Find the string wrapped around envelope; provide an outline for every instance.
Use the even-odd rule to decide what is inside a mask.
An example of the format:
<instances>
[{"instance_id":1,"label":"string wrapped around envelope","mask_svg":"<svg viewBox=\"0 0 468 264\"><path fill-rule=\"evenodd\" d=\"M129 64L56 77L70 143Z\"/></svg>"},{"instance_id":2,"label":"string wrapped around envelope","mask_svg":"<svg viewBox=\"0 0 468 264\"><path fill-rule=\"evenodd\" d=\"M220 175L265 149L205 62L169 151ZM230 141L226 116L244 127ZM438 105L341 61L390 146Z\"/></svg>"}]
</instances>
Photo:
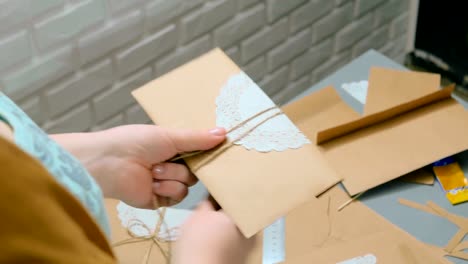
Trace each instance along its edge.
<instances>
[{"instance_id":1,"label":"string wrapped around envelope","mask_svg":"<svg viewBox=\"0 0 468 264\"><path fill-rule=\"evenodd\" d=\"M242 139L248 135L257 128L268 121L280 115L285 114L277 106L273 106L257 113L248 118L226 131L226 135L227 134L231 133L243 127L248 124L253 120L267 113L272 112L270 115L266 115L259 122L248 129L243 133L242 133L234 139L226 142L217 148L213 150L203 150L185 153L179 155L168 161L172 162L191 157L211 152L210 155L203 159L197 164L191 168L192 171L196 171L204 165L211 161L228 149L233 146L234 146L236 142ZM277 110L277 112L273 112L273 110Z\"/></svg>"},{"instance_id":2,"label":"string wrapped around envelope","mask_svg":"<svg viewBox=\"0 0 468 264\"><path fill-rule=\"evenodd\" d=\"M142 221L138 219L131 219L128 223L126 229L130 238L125 239L114 243L112 247L116 247L133 243L139 243L147 241L151 241L142 259L142 263L146 264L149 260L153 246L156 245L165 259L167 263L171 263L171 252L170 243L168 243L169 247L166 251L161 244L172 241L171 236L171 231L164 220L166 208L162 208L162 210L157 210L159 215L159 219L156 225L154 232ZM226 135L243 127L253 120L267 113L272 112L268 115L264 116L260 121L232 140L226 142L214 150L203 150L181 154L168 161L172 162L191 157L211 152L211 154L190 169L195 171L218 156L231 147L238 141L242 139L261 125L277 116L284 114L276 105L259 112L248 118L226 131ZM139 227L142 228L148 232L148 235L138 235L131 230L135 227ZM160 230L163 225L169 237L168 239L162 238L160 235ZM275 112L272 110L278 110Z\"/></svg>"}]
</instances>

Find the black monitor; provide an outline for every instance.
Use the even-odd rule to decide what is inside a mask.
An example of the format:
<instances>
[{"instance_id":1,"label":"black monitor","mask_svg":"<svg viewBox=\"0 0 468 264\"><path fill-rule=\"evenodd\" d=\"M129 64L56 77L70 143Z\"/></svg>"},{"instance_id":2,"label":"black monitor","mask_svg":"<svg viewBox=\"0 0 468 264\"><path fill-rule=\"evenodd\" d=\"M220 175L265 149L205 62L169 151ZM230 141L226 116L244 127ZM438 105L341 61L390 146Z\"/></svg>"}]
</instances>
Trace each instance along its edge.
<instances>
[{"instance_id":1,"label":"black monitor","mask_svg":"<svg viewBox=\"0 0 468 264\"><path fill-rule=\"evenodd\" d=\"M468 87L468 1L462 0L449 0L445 1L437 0L420 0L419 4L416 31L415 41L414 45L415 49L412 53L412 57L416 60L416 65L421 64L443 74L464 87Z\"/></svg>"}]
</instances>

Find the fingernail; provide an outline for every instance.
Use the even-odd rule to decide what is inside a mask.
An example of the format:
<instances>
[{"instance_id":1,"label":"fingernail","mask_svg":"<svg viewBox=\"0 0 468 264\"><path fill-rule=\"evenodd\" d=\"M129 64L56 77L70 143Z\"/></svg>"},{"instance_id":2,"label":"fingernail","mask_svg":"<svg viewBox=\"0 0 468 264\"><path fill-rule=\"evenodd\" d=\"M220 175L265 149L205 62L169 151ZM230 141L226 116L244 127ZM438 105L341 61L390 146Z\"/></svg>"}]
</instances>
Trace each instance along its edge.
<instances>
[{"instance_id":1,"label":"fingernail","mask_svg":"<svg viewBox=\"0 0 468 264\"><path fill-rule=\"evenodd\" d=\"M209 133L215 136L223 136L227 133L226 132L224 128L216 127L218 128L214 128L210 130L209 129Z\"/></svg>"},{"instance_id":2,"label":"fingernail","mask_svg":"<svg viewBox=\"0 0 468 264\"><path fill-rule=\"evenodd\" d=\"M157 181L153 183L153 187L157 189L158 188L160 187L160 182Z\"/></svg>"},{"instance_id":3,"label":"fingernail","mask_svg":"<svg viewBox=\"0 0 468 264\"><path fill-rule=\"evenodd\" d=\"M160 174L164 173L164 166L157 164L159 165L154 166L153 171L155 174Z\"/></svg>"}]
</instances>

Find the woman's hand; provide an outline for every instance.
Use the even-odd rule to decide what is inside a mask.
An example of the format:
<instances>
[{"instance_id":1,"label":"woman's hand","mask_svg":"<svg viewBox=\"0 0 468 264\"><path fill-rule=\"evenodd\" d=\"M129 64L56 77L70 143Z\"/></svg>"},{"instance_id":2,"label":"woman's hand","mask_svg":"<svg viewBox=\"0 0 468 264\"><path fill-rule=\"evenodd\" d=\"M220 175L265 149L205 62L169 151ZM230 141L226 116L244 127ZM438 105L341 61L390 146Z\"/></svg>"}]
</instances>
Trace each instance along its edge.
<instances>
[{"instance_id":1,"label":"woman's hand","mask_svg":"<svg viewBox=\"0 0 468 264\"><path fill-rule=\"evenodd\" d=\"M227 264L238 264L245 263L248 255L254 244L254 238L247 239L243 236L230 218L223 211L214 211L213 206L207 200L201 204L190 218L183 225L181 231L181 235L175 245L174 264L183 264L187 263L194 264L216 264L220 263Z\"/></svg>"},{"instance_id":2,"label":"woman's hand","mask_svg":"<svg viewBox=\"0 0 468 264\"><path fill-rule=\"evenodd\" d=\"M161 206L169 206L179 202L187 195L189 187L198 181L183 164L165 162L179 153L211 149L225 140L225 129L219 128L204 131L186 130L172 130L152 125L128 125L97 132L53 135L51 137L77 157L95 178L103 190L105 196L121 200L132 206L144 208L153 208Z\"/></svg>"}]
</instances>

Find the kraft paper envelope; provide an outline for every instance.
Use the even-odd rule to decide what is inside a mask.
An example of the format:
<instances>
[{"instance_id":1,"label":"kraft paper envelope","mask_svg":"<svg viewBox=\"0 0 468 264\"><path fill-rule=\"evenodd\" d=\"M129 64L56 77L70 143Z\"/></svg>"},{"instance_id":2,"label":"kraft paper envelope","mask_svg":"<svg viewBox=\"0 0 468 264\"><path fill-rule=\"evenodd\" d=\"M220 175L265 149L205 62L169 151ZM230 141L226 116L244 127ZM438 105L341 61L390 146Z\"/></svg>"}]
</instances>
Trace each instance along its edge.
<instances>
[{"instance_id":1,"label":"kraft paper envelope","mask_svg":"<svg viewBox=\"0 0 468 264\"><path fill-rule=\"evenodd\" d=\"M343 184L350 195L354 195L411 172L442 158L458 153L468 148L468 112L452 98L445 98L448 90L430 90L425 86L413 86L409 83L407 87L416 91L420 91L420 97L413 100L404 100L400 98L391 106L398 108L402 106L415 104L417 107L384 120L379 120L374 124L367 124L357 130L330 140L320 145L316 146L330 164L343 179ZM336 124L341 125L366 118L360 116L344 103L332 87L327 87L283 108L291 119L309 138L316 138L318 132L328 129ZM374 86L370 83L369 92L373 89L383 90L388 93L387 89L401 93L404 89L400 87ZM374 74L382 75L382 71L371 71L370 80L377 78ZM429 97L436 100L423 101L421 105L420 99ZM367 116L378 115L382 112L375 112ZM397 78L399 74L392 73L393 78ZM426 77L417 73L420 78Z\"/></svg>"},{"instance_id":2,"label":"kraft paper envelope","mask_svg":"<svg viewBox=\"0 0 468 264\"><path fill-rule=\"evenodd\" d=\"M239 145L230 146L219 155L208 154L193 158L186 159L187 163L228 215L230 215L245 236L250 237L292 209L318 195L339 181L334 170L330 168L319 150L312 144L305 144L298 148L289 148L283 151L272 151L262 152ZM232 83L232 79L242 75L241 70L218 48L135 90L132 94L154 122L159 125L174 128L205 129L217 126L216 101L224 86ZM263 103L255 101L248 103L239 99L233 99L228 103L244 105L248 108ZM239 89L245 89L240 85Z\"/></svg>"},{"instance_id":3,"label":"kraft paper envelope","mask_svg":"<svg viewBox=\"0 0 468 264\"><path fill-rule=\"evenodd\" d=\"M339 186L335 186L315 200L309 202L291 212L286 219L286 263L337 263L357 257L372 254L377 258L377 263L450 263L438 252L433 252L432 247L421 242L385 219L358 201L353 202L342 211L336 209L350 198ZM316 214L317 207L328 212L324 214ZM415 260L413 261L400 261L398 260Z\"/></svg>"},{"instance_id":4,"label":"kraft paper envelope","mask_svg":"<svg viewBox=\"0 0 468 264\"><path fill-rule=\"evenodd\" d=\"M150 245L151 241L141 241L141 242L125 244L114 248L114 252L120 264L126 264L143 263L142 261ZM119 219L116 207L119 202L118 200L110 199L105 199L105 205L111 228L111 243L115 243L127 239L131 238ZM255 237L255 245L248 258L247 263L252 264L258 264L262 263L262 240L261 233ZM167 263L165 258L159 248L154 244L147 263L156 263L160 264ZM170 251L173 255L173 243L161 243L162 248L166 251Z\"/></svg>"}]
</instances>

